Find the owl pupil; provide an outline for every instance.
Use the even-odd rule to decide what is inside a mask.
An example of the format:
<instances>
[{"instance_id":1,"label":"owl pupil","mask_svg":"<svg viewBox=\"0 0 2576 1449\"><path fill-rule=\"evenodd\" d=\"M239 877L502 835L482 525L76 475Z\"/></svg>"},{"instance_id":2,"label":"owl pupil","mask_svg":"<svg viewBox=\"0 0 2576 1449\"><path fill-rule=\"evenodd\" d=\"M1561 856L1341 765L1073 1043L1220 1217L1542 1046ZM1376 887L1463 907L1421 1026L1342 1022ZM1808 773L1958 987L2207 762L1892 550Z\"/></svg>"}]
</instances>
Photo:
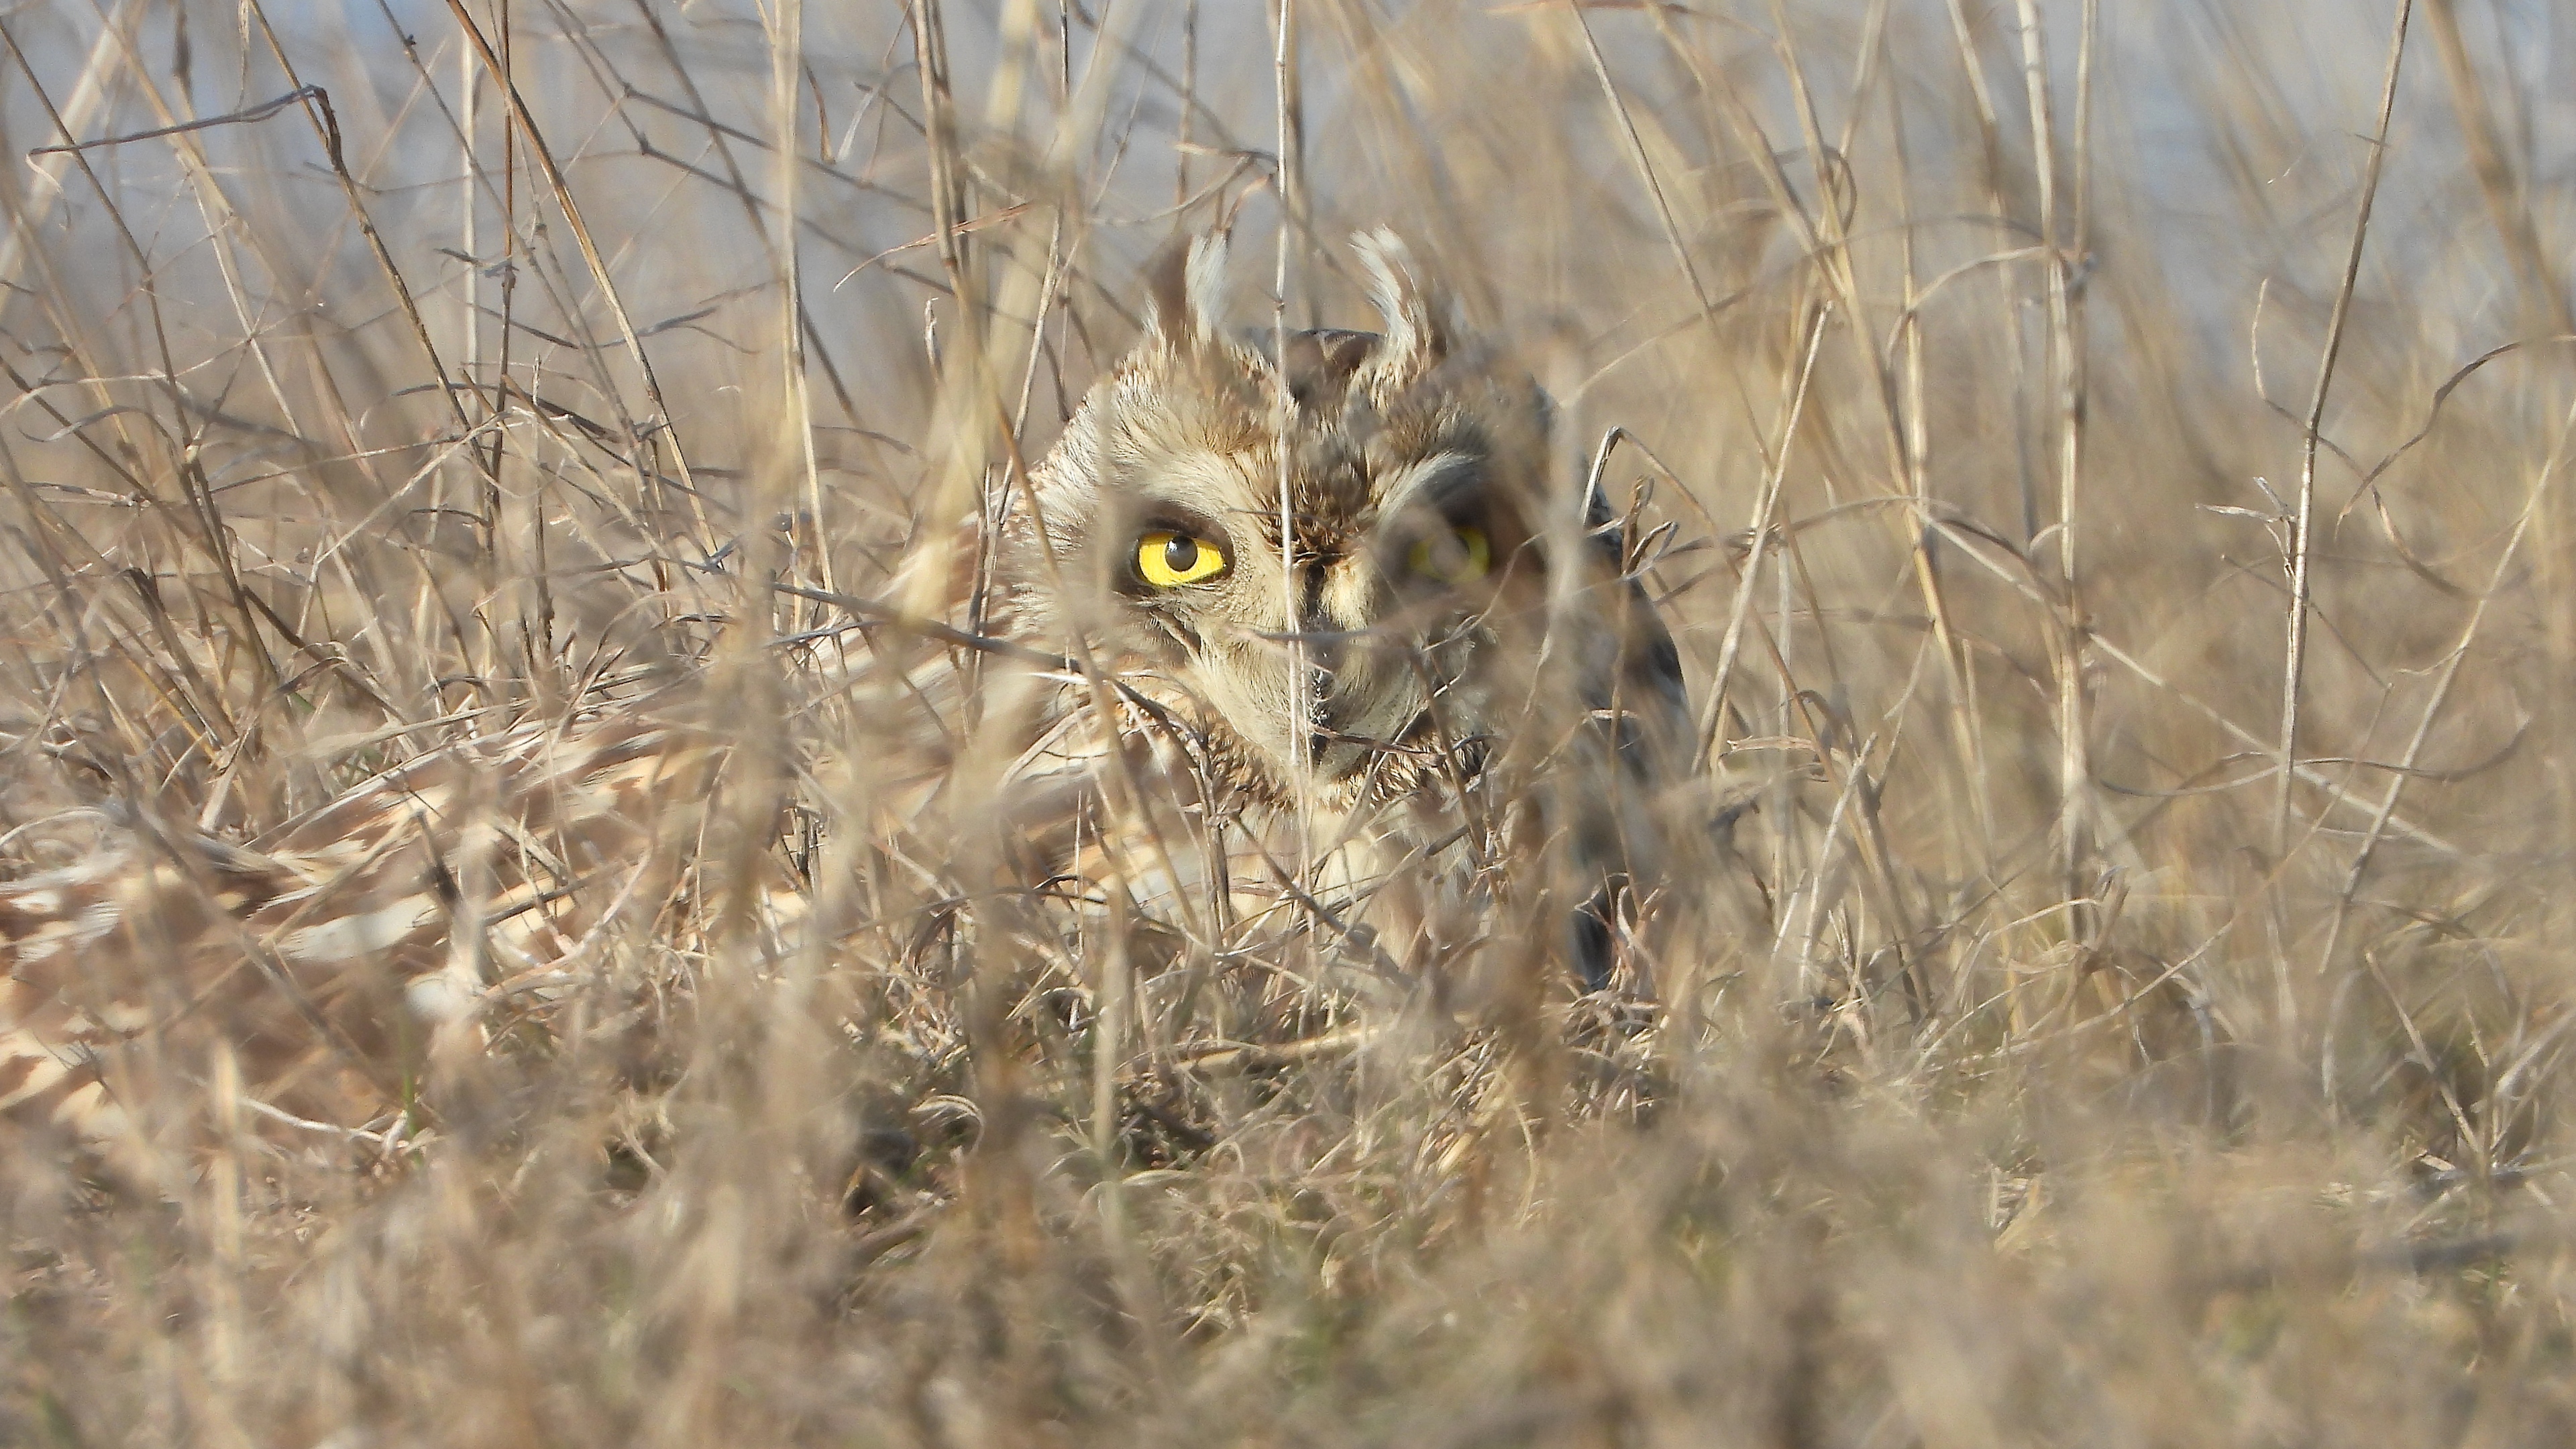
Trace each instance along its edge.
<instances>
[{"instance_id":1,"label":"owl pupil","mask_svg":"<svg viewBox=\"0 0 2576 1449\"><path fill-rule=\"evenodd\" d=\"M1175 575L1188 575L1198 566L1200 547L1195 539L1187 536L1175 536L1168 541L1164 550L1164 561L1167 568Z\"/></svg>"}]
</instances>

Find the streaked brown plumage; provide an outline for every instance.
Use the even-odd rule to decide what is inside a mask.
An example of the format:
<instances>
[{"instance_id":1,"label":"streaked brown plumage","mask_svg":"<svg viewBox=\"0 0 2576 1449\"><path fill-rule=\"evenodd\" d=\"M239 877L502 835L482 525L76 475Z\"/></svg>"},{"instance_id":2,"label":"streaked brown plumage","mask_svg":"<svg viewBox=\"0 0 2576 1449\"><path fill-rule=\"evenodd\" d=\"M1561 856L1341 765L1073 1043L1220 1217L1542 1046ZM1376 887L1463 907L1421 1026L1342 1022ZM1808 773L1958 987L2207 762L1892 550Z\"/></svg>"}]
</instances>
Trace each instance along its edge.
<instances>
[{"instance_id":1,"label":"streaked brown plumage","mask_svg":"<svg viewBox=\"0 0 2576 1449\"><path fill-rule=\"evenodd\" d=\"M664 807L701 792L720 749L709 735L630 709L453 744L378 775L265 838L243 845L128 814L100 849L74 866L0 885L0 945L11 968L0 988L0 1112L59 1121L104 1142L122 1131L117 1071L137 1043L177 1060L218 1032L264 1107L355 1129L390 1110L434 1027L574 967L618 902L655 894L687 866L685 822ZM484 926L480 962L450 949L460 895L457 870L484 859L490 888L474 895Z\"/></svg>"}]
</instances>

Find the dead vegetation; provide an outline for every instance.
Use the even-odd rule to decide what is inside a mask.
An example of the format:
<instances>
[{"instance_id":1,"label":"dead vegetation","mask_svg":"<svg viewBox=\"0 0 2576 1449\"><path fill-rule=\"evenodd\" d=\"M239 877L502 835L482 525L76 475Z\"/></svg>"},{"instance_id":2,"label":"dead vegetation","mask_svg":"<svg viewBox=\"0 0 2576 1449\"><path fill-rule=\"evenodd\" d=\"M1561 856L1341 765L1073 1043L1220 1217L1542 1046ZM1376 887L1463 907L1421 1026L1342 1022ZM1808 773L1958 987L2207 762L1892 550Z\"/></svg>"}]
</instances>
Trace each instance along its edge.
<instances>
[{"instance_id":1,"label":"dead vegetation","mask_svg":"<svg viewBox=\"0 0 2576 1449\"><path fill-rule=\"evenodd\" d=\"M154 5L106 0L1 19L3 501L0 856L15 879L70 862L137 818L253 843L399 761L689 681L732 754L665 900L487 1008L474 1050L430 1052L403 1128L362 1137L278 1123L205 1021L122 1080L142 1166L109 1172L36 1125L1 1123L0 1441L37 1443L2562 1444L2576 1436L2565 1116L2576 595L2567 273L2570 21L2543 4L1468 3L947 0ZM1232 216L1247 256L1279 236L1289 324L1364 318L1340 238L1384 221L1437 261L1558 398L1561 461L1632 501L1710 742L1705 809L1740 818L1741 869L1666 909L1744 923L1672 945L1655 1002L1554 996L1521 1032L1433 985L1345 989L1294 939L1140 976L999 905L973 814L981 758L924 743L904 681L942 642L919 625L978 564L971 530L1136 326L1136 265L1169 235Z\"/></svg>"}]
</instances>

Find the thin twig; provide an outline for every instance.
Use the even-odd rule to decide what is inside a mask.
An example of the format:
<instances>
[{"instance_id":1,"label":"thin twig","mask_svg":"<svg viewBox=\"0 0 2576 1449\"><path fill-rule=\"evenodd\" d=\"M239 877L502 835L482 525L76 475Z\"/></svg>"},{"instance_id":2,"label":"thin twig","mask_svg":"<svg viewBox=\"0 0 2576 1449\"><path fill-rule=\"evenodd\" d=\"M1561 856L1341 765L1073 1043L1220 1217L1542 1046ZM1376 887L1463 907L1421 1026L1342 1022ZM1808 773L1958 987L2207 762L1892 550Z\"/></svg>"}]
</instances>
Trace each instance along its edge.
<instances>
[{"instance_id":1,"label":"thin twig","mask_svg":"<svg viewBox=\"0 0 2576 1449\"><path fill-rule=\"evenodd\" d=\"M2359 269L2385 156L2413 0L2399 0L2391 36L2376 127L2370 145L2356 216L2305 421L2296 512L2291 541L2289 614L2286 631L2279 752L2281 772L2274 813L2273 847L2276 858L2287 851L2291 832L2293 775L2307 640L2311 587L2311 533L2321 424L2358 281Z\"/></svg>"},{"instance_id":2,"label":"thin twig","mask_svg":"<svg viewBox=\"0 0 2576 1449\"><path fill-rule=\"evenodd\" d=\"M321 88L308 85L256 106L221 116L165 126L140 132L83 142L35 147L26 153L31 160L45 155L79 153L229 125L262 121L301 100L322 97Z\"/></svg>"}]
</instances>

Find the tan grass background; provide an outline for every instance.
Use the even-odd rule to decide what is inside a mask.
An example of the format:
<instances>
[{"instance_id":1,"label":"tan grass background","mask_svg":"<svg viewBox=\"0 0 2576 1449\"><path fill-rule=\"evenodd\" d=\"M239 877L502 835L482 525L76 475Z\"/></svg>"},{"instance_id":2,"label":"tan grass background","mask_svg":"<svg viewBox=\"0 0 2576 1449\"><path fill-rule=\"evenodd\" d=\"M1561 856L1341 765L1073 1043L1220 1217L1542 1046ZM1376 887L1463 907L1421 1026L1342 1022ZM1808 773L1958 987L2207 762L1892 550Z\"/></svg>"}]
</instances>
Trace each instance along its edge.
<instances>
[{"instance_id":1,"label":"tan grass background","mask_svg":"<svg viewBox=\"0 0 2576 1449\"><path fill-rule=\"evenodd\" d=\"M61 1444L2563 1444L2576 1437L2567 1121L2576 517L2568 482L2576 24L2547 3L1367 0L847 0L354 0L344 5L60 0L0 16L1 363L0 826L12 875L71 859L103 798L246 839L395 758L619 682L720 670L800 808L779 840L715 833L718 877L803 880L833 927L796 944L666 922L589 961L553 1026L443 1067L420 1133L396 1151L248 1131L217 1062L170 1061L135 1106L164 1149L142 1189L33 1134L1 1138L0 1441ZM1393 999L1274 988L1297 961L1235 961L1183 994L955 925L975 870L936 818L876 828L896 747L862 687L772 724L819 658L881 686L907 655L827 602L742 587L747 576L915 607L939 599L963 518L1044 444L1136 324L1142 260L1228 215L1245 257L1240 322L1268 326L1275 244L1290 323L1366 324L1344 236L1395 226L1554 392L1569 476L1618 428L1605 482L1666 533L1655 575L1768 897L1757 921L1675 946L1660 1003L1556 1003L1536 1045Z\"/></svg>"}]
</instances>

